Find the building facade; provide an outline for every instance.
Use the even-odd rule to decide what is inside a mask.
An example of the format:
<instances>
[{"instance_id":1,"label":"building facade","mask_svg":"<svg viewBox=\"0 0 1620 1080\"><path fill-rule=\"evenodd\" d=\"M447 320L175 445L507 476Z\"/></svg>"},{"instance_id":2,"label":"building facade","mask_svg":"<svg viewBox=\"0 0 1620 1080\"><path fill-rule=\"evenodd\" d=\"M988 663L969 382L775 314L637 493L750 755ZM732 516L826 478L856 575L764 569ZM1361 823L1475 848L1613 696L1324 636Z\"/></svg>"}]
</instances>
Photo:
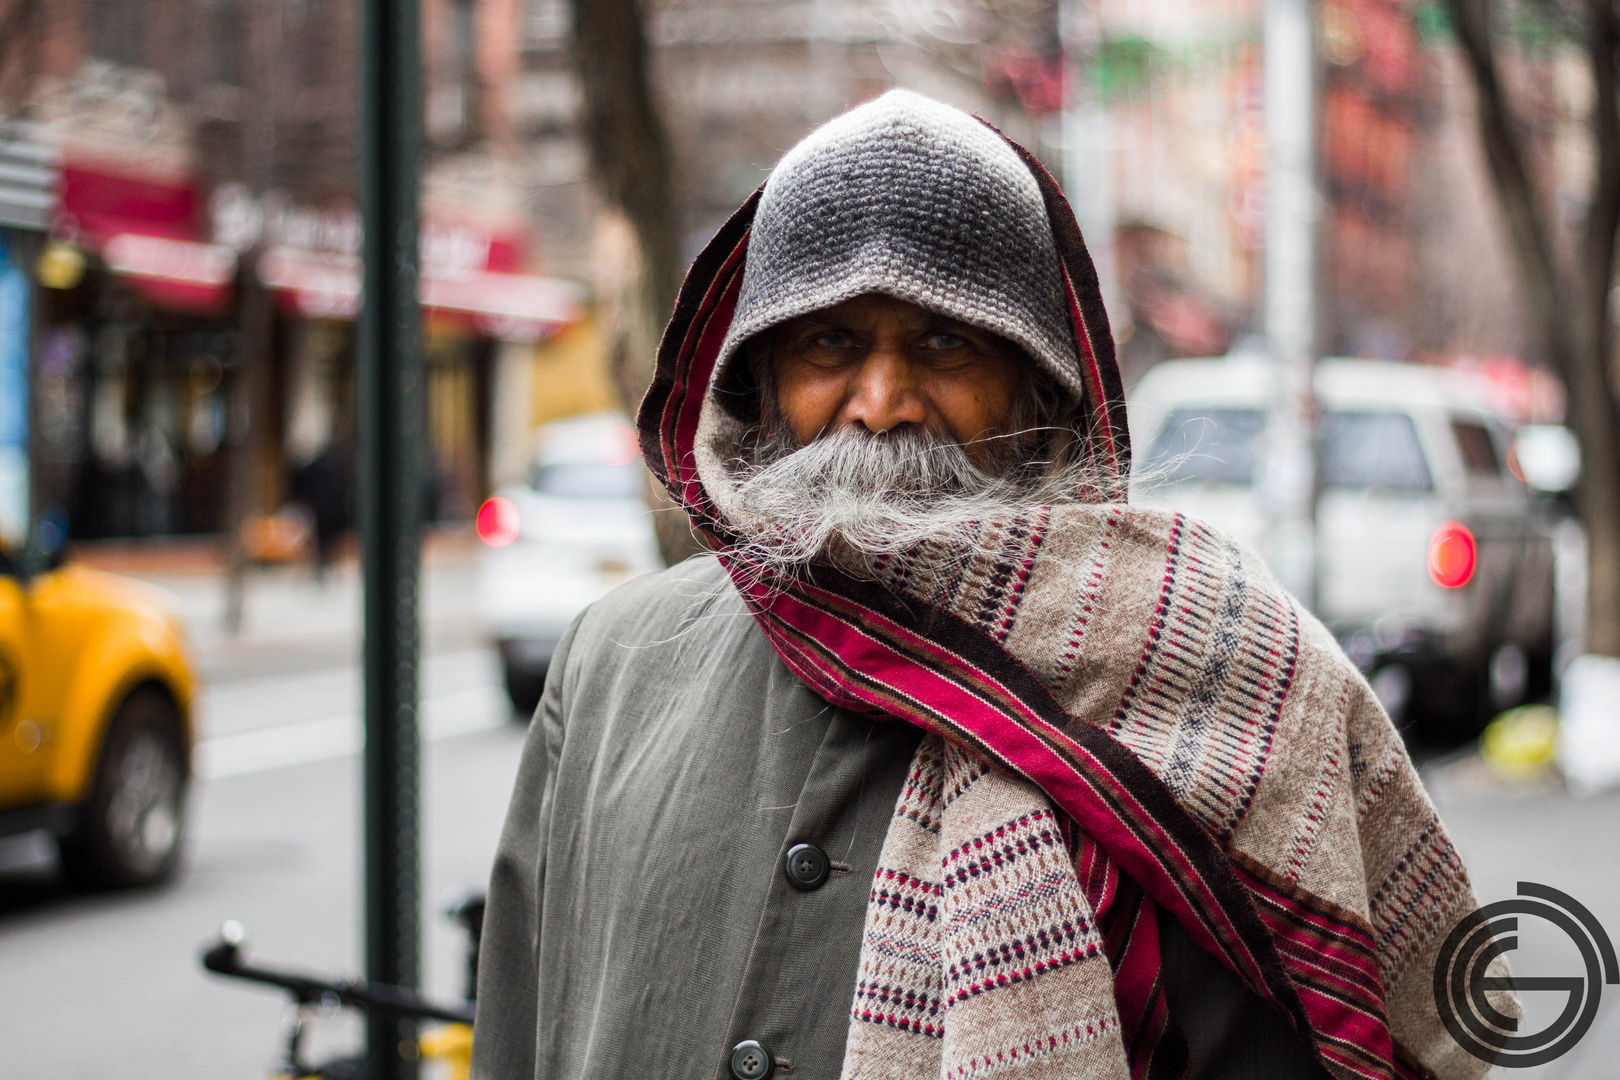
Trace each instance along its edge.
<instances>
[{"instance_id":1,"label":"building facade","mask_svg":"<svg viewBox=\"0 0 1620 1080\"><path fill-rule=\"evenodd\" d=\"M58 4L0 59L1 115L22 118L54 157L57 172L36 250L21 262L36 296L26 337L33 426L28 434L33 514L52 513L79 539L224 532L296 500L344 501L353 445L353 321L360 302L355 178L355 42L352 5L263 0L223 5L184 0L86 0ZM499 474L522 469L534 421L535 376L552 338L588 316L587 293L579 284L549 276L520 184L517 141L508 109L518 53L519 9L507 0L424 0L428 164L423 180L422 278L427 376L427 501L434 518L468 519ZM551 372L565 388L581 375Z\"/></svg>"}]
</instances>

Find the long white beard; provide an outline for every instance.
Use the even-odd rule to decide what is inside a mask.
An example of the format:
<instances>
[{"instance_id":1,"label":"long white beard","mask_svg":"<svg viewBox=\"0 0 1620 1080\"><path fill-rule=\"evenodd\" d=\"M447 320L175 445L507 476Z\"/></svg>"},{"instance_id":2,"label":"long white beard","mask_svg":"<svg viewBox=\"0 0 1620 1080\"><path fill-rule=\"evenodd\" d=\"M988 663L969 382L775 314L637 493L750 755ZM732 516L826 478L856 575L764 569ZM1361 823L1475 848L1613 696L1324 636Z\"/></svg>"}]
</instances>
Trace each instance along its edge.
<instances>
[{"instance_id":1,"label":"long white beard","mask_svg":"<svg viewBox=\"0 0 1620 1080\"><path fill-rule=\"evenodd\" d=\"M984 467L974 462L959 442L910 425L881 434L852 429L826 435L801 448L766 444L750 459L732 459L725 470L732 487L728 520L744 541L740 553L765 579L794 574L818 558L861 574L875 558L907 551L925 541L938 540L972 546L983 522L1008 520L1044 506L1079 501L1087 487L1088 467L1081 461L1057 469L1040 462L1012 463L1024 435L1004 436L989 448Z\"/></svg>"}]
</instances>

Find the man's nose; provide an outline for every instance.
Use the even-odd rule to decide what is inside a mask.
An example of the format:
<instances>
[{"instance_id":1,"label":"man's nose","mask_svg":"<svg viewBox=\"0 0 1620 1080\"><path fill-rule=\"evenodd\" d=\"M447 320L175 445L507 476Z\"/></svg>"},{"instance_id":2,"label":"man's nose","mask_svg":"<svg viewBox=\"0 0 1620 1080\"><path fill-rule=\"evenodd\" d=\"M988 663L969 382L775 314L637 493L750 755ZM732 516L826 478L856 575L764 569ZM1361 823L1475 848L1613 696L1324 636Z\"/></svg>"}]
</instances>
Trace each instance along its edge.
<instances>
[{"instance_id":1,"label":"man's nose","mask_svg":"<svg viewBox=\"0 0 1620 1080\"><path fill-rule=\"evenodd\" d=\"M923 424L928 416L916 382L910 361L896 348L875 348L864 358L856 372L844 411L844 423L857 423L875 433L885 432L906 423Z\"/></svg>"}]
</instances>

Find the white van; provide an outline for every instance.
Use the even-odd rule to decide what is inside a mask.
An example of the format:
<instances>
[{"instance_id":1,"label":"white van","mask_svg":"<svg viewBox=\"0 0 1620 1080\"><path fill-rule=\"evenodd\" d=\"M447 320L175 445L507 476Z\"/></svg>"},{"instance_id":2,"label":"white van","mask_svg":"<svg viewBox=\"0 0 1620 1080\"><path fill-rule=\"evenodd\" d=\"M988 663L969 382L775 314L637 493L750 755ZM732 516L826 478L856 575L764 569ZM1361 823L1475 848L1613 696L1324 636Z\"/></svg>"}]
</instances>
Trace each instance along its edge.
<instances>
[{"instance_id":1,"label":"white van","mask_svg":"<svg viewBox=\"0 0 1620 1080\"><path fill-rule=\"evenodd\" d=\"M525 483L504 485L478 510L477 531L483 543L479 588L479 611L501 654L507 691L517 712L526 720L537 705L552 656L563 633L581 610L629 578L662 568L645 491L645 475L634 430L622 414L606 412L558 420L539 429L533 470Z\"/></svg>"},{"instance_id":2,"label":"white van","mask_svg":"<svg viewBox=\"0 0 1620 1080\"><path fill-rule=\"evenodd\" d=\"M1553 552L1542 502L1514 473L1512 431L1471 377L1433 367L1366 360L1328 359L1317 366L1317 615L1333 630L1398 721L1415 721L1436 737L1473 735L1490 710L1547 690L1553 660ZM1263 356L1235 355L1228 358L1169 361L1153 367L1127 397L1135 457L1132 500L1173 508L1208 521L1256 550L1264 550L1266 514L1257 485L1275 371Z\"/></svg>"}]
</instances>

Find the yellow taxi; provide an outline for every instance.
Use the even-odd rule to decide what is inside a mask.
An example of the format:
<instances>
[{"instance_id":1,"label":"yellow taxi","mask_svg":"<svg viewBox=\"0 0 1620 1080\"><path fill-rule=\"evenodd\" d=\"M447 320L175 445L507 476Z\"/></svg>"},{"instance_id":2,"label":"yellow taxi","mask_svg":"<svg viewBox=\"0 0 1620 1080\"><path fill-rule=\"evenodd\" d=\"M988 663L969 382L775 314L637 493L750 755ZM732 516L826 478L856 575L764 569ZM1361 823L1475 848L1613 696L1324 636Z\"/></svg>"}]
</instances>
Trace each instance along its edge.
<instances>
[{"instance_id":1,"label":"yellow taxi","mask_svg":"<svg viewBox=\"0 0 1620 1080\"><path fill-rule=\"evenodd\" d=\"M194 684L180 630L156 589L87 568L67 564L30 546L17 552L0 547L0 836L47 829L59 837L63 874L80 884L105 887L151 884L172 874L181 849L193 734L191 712Z\"/></svg>"}]
</instances>

